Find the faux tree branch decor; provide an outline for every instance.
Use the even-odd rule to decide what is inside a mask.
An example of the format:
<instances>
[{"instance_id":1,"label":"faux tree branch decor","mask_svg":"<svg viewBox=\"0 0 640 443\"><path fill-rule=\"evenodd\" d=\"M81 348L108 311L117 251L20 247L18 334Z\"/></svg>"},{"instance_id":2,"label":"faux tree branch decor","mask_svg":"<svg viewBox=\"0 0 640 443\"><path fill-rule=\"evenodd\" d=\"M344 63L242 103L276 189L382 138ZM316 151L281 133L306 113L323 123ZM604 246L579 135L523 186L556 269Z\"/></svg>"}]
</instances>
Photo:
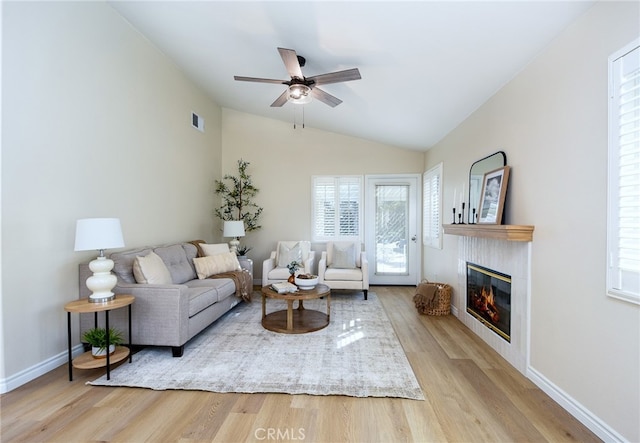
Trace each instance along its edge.
<instances>
[{"instance_id":1,"label":"faux tree branch decor","mask_svg":"<svg viewBox=\"0 0 640 443\"><path fill-rule=\"evenodd\" d=\"M259 221L263 208L254 203L253 199L260 190L253 185L250 175L246 172L250 163L239 158L237 162L238 166L238 176L226 174L222 180L215 180L215 194L222 196L222 206L215 210L215 215L223 221L240 220L244 221L245 232L250 232L260 229Z\"/></svg>"}]
</instances>

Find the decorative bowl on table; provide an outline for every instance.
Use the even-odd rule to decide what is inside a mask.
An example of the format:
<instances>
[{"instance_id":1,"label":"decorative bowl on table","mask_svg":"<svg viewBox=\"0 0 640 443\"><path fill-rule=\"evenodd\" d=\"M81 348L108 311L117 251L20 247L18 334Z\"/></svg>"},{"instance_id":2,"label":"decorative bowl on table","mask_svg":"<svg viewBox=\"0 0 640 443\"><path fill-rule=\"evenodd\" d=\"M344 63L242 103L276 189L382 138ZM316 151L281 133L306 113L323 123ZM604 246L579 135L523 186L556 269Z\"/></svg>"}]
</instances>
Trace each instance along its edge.
<instances>
[{"instance_id":1,"label":"decorative bowl on table","mask_svg":"<svg viewBox=\"0 0 640 443\"><path fill-rule=\"evenodd\" d=\"M318 282L318 276L310 274L300 274L295 277L295 282L296 286L298 286L300 290L309 290L314 289Z\"/></svg>"}]
</instances>

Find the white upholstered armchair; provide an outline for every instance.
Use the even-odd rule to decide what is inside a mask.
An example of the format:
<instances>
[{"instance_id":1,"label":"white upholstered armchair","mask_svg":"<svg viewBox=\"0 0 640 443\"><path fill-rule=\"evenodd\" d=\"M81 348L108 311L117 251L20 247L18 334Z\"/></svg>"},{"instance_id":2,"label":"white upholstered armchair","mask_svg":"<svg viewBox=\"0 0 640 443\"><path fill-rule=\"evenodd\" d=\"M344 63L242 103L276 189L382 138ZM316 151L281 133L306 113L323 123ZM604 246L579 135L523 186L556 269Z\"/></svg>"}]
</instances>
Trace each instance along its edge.
<instances>
[{"instance_id":1,"label":"white upholstered armchair","mask_svg":"<svg viewBox=\"0 0 640 443\"><path fill-rule=\"evenodd\" d=\"M360 243L356 242L327 242L326 251L322 252L321 258L318 264L318 272L319 282L328 286L332 289L341 289L363 291L365 301L367 298L369 285L368 274L368 261Z\"/></svg>"},{"instance_id":2,"label":"white upholstered armchair","mask_svg":"<svg viewBox=\"0 0 640 443\"><path fill-rule=\"evenodd\" d=\"M271 252L270 257L263 261L262 286L266 286L278 282L286 281L290 275L287 265L293 261L304 264L302 268L295 273L313 273L313 269L315 258L315 251L311 251L311 243L308 241L280 241L277 245L276 250Z\"/></svg>"}]
</instances>

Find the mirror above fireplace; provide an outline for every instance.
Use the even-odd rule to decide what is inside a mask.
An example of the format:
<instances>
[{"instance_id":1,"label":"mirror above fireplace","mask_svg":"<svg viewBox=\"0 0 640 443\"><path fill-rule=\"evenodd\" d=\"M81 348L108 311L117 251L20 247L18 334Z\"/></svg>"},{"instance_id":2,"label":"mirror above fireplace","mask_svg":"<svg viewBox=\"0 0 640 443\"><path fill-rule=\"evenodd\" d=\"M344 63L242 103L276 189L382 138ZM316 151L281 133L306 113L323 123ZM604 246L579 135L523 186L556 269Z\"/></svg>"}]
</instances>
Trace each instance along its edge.
<instances>
[{"instance_id":1,"label":"mirror above fireplace","mask_svg":"<svg viewBox=\"0 0 640 443\"><path fill-rule=\"evenodd\" d=\"M476 216L478 215L482 186L484 179L484 175L488 172L494 171L507 165L507 161L506 154L502 151L498 151L473 163L470 169L469 178L469 204L467 217L468 223L463 223L443 224L443 228L444 234L466 237L473 237L484 238L507 241L524 242L529 242L533 241L533 237L534 225L487 224L477 224L477 217L473 224L473 210L475 209Z\"/></svg>"},{"instance_id":2,"label":"mirror above fireplace","mask_svg":"<svg viewBox=\"0 0 640 443\"><path fill-rule=\"evenodd\" d=\"M506 154L502 151L498 151L473 163L471 166L469 176L469 195L468 202L469 202L467 218L470 222L478 222L472 218L474 213L478 214L483 181L485 173L504 167L507 163Z\"/></svg>"}]
</instances>

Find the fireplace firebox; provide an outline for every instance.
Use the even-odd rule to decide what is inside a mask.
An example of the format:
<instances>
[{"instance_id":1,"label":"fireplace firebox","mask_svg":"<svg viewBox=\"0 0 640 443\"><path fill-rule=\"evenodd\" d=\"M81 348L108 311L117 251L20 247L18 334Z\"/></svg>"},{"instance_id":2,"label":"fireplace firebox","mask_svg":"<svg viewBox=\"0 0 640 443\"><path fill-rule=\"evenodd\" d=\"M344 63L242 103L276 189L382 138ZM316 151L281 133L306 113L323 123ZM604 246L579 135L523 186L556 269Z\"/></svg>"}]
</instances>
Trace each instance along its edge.
<instances>
[{"instance_id":1,"label":"fireplace firebox","mask_svg":"<svg viewBox=\"0 0 640 443\"><path fill-rule=\"evenodd\" d=\"M511 342L511 276L471 263L467 261L467 312L508 342Z\"/></svg>"}]
</instances>

